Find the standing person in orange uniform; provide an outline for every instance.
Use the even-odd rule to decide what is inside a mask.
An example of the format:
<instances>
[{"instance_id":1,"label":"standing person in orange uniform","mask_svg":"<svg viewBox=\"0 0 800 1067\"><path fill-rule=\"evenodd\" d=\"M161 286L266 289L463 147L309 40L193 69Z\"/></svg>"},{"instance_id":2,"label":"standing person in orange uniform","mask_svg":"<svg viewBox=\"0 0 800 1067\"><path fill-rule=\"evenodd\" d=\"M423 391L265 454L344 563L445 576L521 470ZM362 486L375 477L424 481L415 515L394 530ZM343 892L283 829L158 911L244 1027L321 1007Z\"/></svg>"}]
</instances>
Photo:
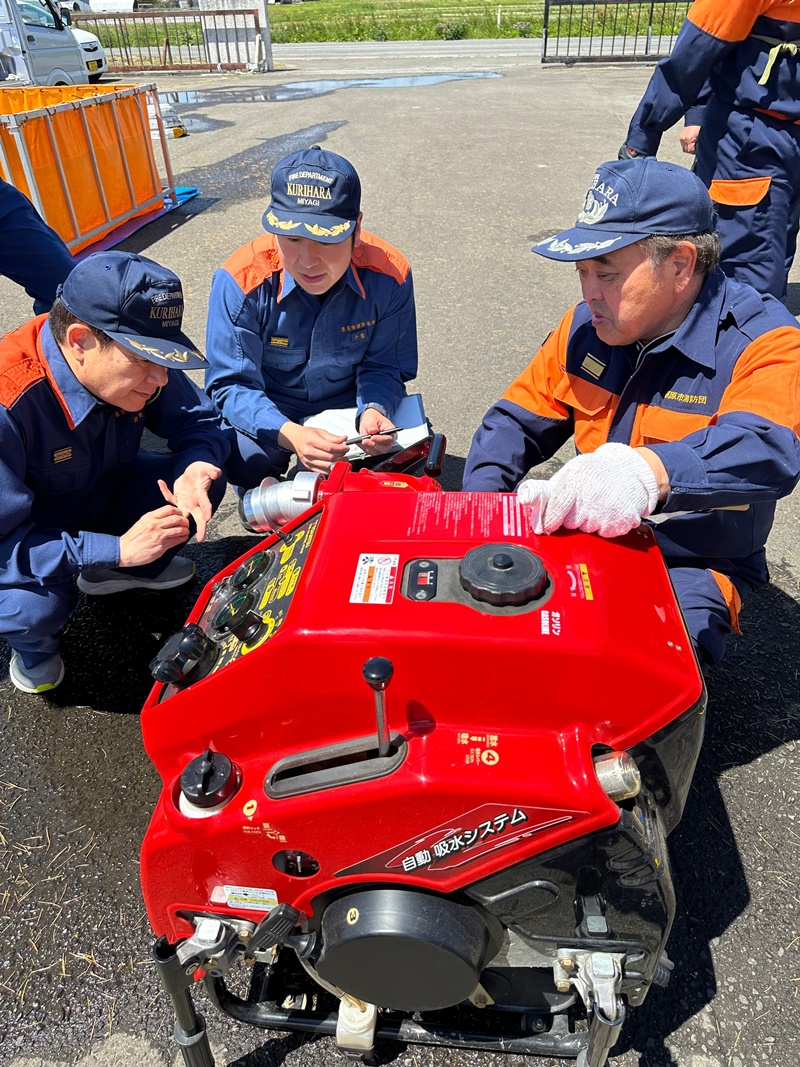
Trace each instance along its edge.
<instances>
[{"instance_id":1,"label":"standing person in orange uniform","mask_svg":"<svg viewBox=\"0 0 800 1067\"><path fill-rule=\"evenodd\" d=\"M658 64L630 125L620 158L656 155L662 134L690 110L692 127L701 126L696 145L696 171L716 203L722 250L721 268L729 276L785 300L788 274L795 252L800 215L800 8L796 0L696 0L689 11L671 55Z\"/></svg>"}]
</instances>

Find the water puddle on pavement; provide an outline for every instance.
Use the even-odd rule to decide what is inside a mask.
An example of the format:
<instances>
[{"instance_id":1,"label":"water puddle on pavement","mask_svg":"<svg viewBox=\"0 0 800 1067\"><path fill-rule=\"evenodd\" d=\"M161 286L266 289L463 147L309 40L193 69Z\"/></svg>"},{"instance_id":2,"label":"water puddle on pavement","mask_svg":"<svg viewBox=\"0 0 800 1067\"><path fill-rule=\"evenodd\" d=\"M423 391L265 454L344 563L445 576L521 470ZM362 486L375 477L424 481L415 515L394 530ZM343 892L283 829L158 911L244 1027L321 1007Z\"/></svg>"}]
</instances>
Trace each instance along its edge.
<instances>
[{"instance_id":1,"label":"water puddle on pavement","mask_svg":"<svg viewBox=\"0 0 800 1067\"><path fill-rule=\"evenodd\" d=\"M224 126L226 122L185 112L198 108L229 104L279 102L306 99L331 93L340 89L357 88L379 88L416 87L442 84L450 81L498 78L503 76L495 72L454 72L432 75L319 80L298 82L249 90L216 90L166 91L158 93L161 105L174 107L179 113L188 132L208 132Z\"/></svg>"},{"instance_id":2,"label":"water puddle on pavement","mask_svg":"<svg viewBox=\"0 0 800 1067\"><path fill-rule=\"evenodd\" d=\"M212 106L231 103L281 102L309 98L348 88L387 88L428 86L459 80L471 80L503 77L495 72L456 72L443 74L384 78L377 77L352 79L303 81L251 90L223 90L160 92L159 97L162 103L177 106L187 104L198 106Z\"/></svg>"}]
</instances>

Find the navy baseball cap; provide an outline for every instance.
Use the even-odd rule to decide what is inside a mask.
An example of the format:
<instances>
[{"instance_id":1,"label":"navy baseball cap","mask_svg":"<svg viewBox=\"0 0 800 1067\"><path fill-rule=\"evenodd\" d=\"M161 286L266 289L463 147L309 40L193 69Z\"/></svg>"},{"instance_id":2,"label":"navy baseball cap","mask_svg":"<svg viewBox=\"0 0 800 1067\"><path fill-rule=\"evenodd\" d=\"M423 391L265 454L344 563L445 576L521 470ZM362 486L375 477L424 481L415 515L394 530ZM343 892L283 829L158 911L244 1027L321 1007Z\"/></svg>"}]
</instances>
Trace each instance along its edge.
<instances>
[{"instance_id":1,"label":"navy baseball cap","mask_svg":"<svg viewBox=\"0 0 800 1067\"><path fill-rule=\"evenodd\" d=\"M187 370L205 368L206 360L181 330L184 302L181 282L173 272L150 259L129 252L110 251L91 254L75 266L56 294L77 319L101 331L140 357L167 367Z\"/></svg>"},{"instance_id":2,"label":"navy baseball cap","mask_svg":"<svg viewBox=\"0 0 800 1067\"><path fill-rule=\"evenodd\" d=\"M262 220L265 231L284 236L298 236L324 243L341 243L354 233L360 212L361 186L359 176L351 163L340 155L313 146L287 156L275 165L271 179L271 200Z\"/></svg>"},{"instance_id":3,"label":"navy baseball cap","mask_svg":"<svg viewBox=\"0 0 800 1067\"><path fill-rule=\"evenodd\" d=\"M697 234L715 230L713 205L707 189L694 173L679 165L660 161L653 156L602 163L597 169L574 227L536 244L531 250L550 259L572 261L594 258L625 247L652 235L682 235Z\"/></svg>"}]
</instances>

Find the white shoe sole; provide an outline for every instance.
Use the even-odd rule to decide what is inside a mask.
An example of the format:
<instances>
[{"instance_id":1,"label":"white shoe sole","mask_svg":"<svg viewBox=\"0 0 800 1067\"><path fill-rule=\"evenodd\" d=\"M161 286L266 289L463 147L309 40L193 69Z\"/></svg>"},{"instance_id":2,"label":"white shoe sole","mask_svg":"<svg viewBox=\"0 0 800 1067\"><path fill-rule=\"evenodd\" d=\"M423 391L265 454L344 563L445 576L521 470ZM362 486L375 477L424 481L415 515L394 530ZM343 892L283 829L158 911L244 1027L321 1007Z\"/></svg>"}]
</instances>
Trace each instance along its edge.
<instances>
[{"instance_id":1,"label":"white shoe sole","mask_svg":"<svg viewBox=\"0 0 800 1067\"><path fill-rule=\"evenodd\" d=\"M80 574L77 579L77 587L87 595L107 595L120 592L142 589L161 591L176 588L186 584L195 577L195 568L190 574L182 578L169 581L163 581L127 578L112 579L101 583L86 582Z\"/></svg>"},{"instance_id":2,"label":"white shoe sole","mask_svg":"<svg viewBox=\"0 0 800 1067\"><path fill-rule=\"evenodd\" d=\"M65 676L65 670L62 662L60 674L57 681L36 687L32 687L23 683L15 674L13 664L9 668L9 677L13 685L19 690L28 694L37 694L47 692L54 689L60 685Z\"/></svg>"}]
</instances>

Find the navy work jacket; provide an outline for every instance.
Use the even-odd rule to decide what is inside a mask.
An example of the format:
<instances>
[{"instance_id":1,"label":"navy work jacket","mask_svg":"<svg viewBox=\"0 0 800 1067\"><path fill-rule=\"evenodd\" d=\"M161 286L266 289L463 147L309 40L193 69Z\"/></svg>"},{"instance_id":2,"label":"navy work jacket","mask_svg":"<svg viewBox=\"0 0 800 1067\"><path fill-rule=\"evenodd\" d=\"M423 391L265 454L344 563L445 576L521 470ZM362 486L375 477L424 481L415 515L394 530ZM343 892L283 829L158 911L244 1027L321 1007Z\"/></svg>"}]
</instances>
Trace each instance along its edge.
<instances>
[{"instance_id":1,"label":"navy work jacket","mask_svg":"<svg viewBox=\"0 0 800 1067\"><path fill-rule=\"evenodd\" d=\"M590 310L584 301L571 308L525 370L486 415L473 440L465 468L464 488L471 491L513 490L531 467L548 459L574 434L577 451L588 453L607 441L648 447L658 454L668 472L671 490L659 511L693 513L659 523L655 532L668 563L701 566L758 585L767 579L764 546L774 518L775 500L791 492L800 478L800 326L779 301L725 277L718 268L709 276L684 321L674 333L645 345L611 346L601 341L592 326ZM743 506L745 510L709 510Z\"/></svg>"}]
</instances>

